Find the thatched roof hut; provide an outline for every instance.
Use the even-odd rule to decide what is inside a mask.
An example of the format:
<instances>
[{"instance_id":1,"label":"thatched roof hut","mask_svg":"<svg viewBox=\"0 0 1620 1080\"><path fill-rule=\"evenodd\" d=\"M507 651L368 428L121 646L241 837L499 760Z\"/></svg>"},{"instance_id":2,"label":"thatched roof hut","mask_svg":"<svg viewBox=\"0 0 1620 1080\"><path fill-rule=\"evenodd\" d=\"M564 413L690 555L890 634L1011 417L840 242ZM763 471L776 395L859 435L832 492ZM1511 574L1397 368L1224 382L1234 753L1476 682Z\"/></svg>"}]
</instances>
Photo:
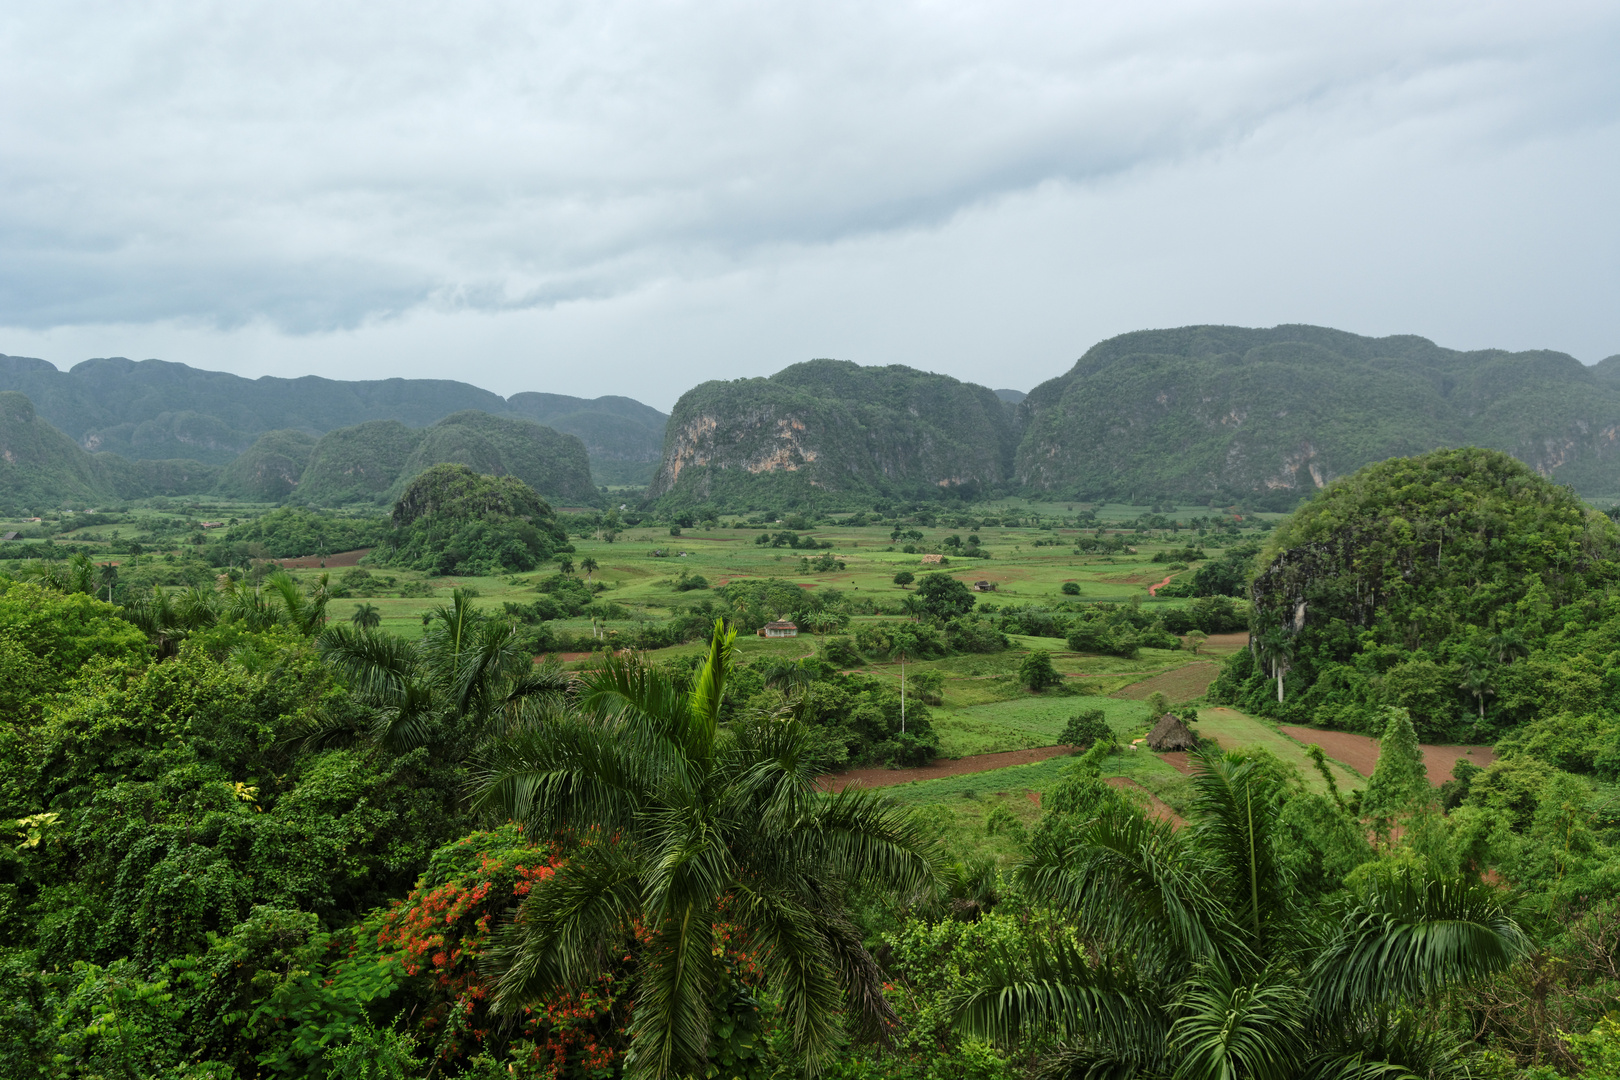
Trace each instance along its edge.
<instances>
[{"instance_id":1,"label":"thatched roof hut","mask_svg":"<svg viewBox=\"0 0 1620 1080\"><path fill-rule=\"evenodd\" d=\"M1174 751L1192 751L1198 748L1198 739L1189 727L1173 714L1167 712L1158 721L1147 737L1147 743L1152 750L1161 752Z\"/></svg>"}]
</instances>

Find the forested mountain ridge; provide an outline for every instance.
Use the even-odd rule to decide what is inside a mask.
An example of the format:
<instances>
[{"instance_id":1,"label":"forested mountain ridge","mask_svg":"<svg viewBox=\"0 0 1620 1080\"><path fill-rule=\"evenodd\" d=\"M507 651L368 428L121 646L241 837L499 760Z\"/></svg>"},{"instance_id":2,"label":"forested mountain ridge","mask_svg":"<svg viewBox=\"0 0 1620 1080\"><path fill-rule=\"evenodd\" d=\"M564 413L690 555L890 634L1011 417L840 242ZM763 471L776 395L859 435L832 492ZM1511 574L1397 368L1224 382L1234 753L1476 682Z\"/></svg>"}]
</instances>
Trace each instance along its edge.
<instances>
[{"instance_id":1,"label":"forested mountain ridge","mask_svg":"<svg viewBox=\"0 0 1620 1080\"><path fill-rule=\"evenodd\" d=\"M647 472L660 456L665 415L629 398L610 396L594 400L526 391L509 399L460 381L413 379L349 381L316 377L251 379L159 360L91 359L63 372L42 359L0 355L0 390L25 393L40 415L88 451L114 452L128 459L186 458L217 465L230 463L267 432L292 428L313 435L376 420L391 420L422 429L453 413L474 409L498 416L522 417L583 439L589 454L607 470L606 480L618 483L627 466Z\"/></svg>"},{"instance_id":2,"label":"forested mountain ridge","mask_svg":"<svg viewBox=\"0 0 1620 1080\"><path fill-rule=\"evenodd\" d=\"M1037 386L1019 406L1024 428L1014 478L1025 489L1082 498L1250 501L1280 508L1367 463L1450 445L1475 445L1507 451L1543 475L1598 495L1620 492L1620 357L1589 367L1559 352L1455 351L1416 336L1367 337L1322 327L1287 325L1264 329L1202 325L1125 334L1096 344L1066 374Z\"/></svg>"},{"instance_id":3,"label":"forested mountain ridge","mask_svg":"<svg viewBox=\"0 0 1620 1080\"><path fill-rule=\"evenodd\" d=\"M765 492L806 494L815 489L834 494L915 494L931 488L986 493L1007 480L1016 444L1011 419L1001 399L988 388L902 366L863 367L844 361L816 360L791 366L770 377L704 383L683 395L672 413L660 466L648 497L703 501L750 496Z\"/></svg>"},{"instance_id":4,"label":"forested mountain ridge","mask_svg":"<svg viewBox=\"0 0 1620 1080\"><path fill-rule=\"evenodd\" d=\"M156 496L215 494L264 502L292 501L318 505L391 501L416 477L436 464L462 464L486 474L517 477L548 498L571 505L597 505L601 501L582 440L526 419L465 409L419 431L395 421L375 421L330 432L318 439L296 428L268 431L224 468L190 460L130 460L113 453L92 454L38 415L26 395L0 390L0 505L15 509L58 506L66 502L92 503Z\"/></svg>"}]
</instances>

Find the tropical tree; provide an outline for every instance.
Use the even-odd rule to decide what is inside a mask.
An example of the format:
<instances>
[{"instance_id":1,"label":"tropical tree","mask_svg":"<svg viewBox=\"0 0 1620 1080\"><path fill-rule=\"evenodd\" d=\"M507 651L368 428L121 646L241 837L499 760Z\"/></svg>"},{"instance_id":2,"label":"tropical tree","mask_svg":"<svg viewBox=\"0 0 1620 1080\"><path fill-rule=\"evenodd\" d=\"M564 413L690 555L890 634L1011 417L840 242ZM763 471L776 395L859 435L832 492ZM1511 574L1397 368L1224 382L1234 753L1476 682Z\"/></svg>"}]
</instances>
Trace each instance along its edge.
<instances>
[{"instance_id":1,"label":"tropical tree","mask_svg":"<svg viewBox=\"0 0 1620 1080\"><path fill-rule=\"evenodd\" d=\"M1472 646L1459 651L1457 658L1459 669L1459 677L1458 688L1474 697L1478 706L1478 716L1484 720L1484 697L1492 692L1491 683L1493 674L1488 658L1483 650Z\"/></svg>"},{"instance_id":2,"label":"tropical tree","mask_svg":"<svg viewBox=\"0 0 1620 1080\"><path fill-rule=\"evenodd\" d=\"M363 630L372 630L380 626L381 616L377 608L367 601L358 605L350 618L351 623L357 628Z\"/></svg>"},{"instance_id":3,"label":"tropical tree","mask_svg":"<svg viewBox=\"0 0 1620 1080\"><path fill-rule=\"evenodd\" d=\"M707 657L689 689L635 658L608 658L584 679L577 707L500 743L484 761L476 803L489 813L521 821L532 836L571 835L577 843L563 869L533 888L495 955L496 1006L509 1014L531 1006L558 988L588 985L636 926L645 942L627 1060L629 1073L650 1078L704 1073L711 1025L729 982L715 928L726 923L747 937L781 1006L796 1053L812 1073L826 1063L846 1021L867 1037L880 1037L894 1018L881 992L882 977L843 901L848 888L866 881L918 895L934 875L925 838L908 817L867 791L824 794L815 787L815 743L806 727L790 718L752 717L722 727L717 715L732 661L734 633L716 622Z\"/></svg>"},{"instance_id":4,"label":"tropical tree","mask_svg":"<svg viewBox=\"0 0 1620 1080\"><path fill-rule=\"evenodd\" d=\"M969 1032L1010 1044L1036 1032L1056 1037L1049 1072L1074 1077L1229 1078L1467 1076L1459 1051L1425 1023L1426 1011L1452 988L1506 968L1526 951L1526 940L1495 890L1476 882L1427 878L1412 870L1375 873L1343 907L1325 916L1291 881L1278 855L1279 813L1286 782L1261 761L1231 754L1201 756L1195 778L1194 827L1178 830L1109 800L1074 829L1038 833L1029 857L1015 874L1029 894L1069 914L1085 949L1059 941L986 967L977 986L959 1002L959 1024Z\"/></svg>"},{"instance_id":5,"label":"tropical tree","mask_svg":"<svg viewBox=\"0 0 1620 1080\"><path fill-rule=\"evenodd\" d=\"M591 556L587 556L580 560L579 568L584 571L588 581L599 568L598 562Z\"/></svg>"},{"instance_id":6,"label":"tropical tree","mask_svg":"<svg viewBox=\"0 0 1620 1080\"><path fill-rule=\"evenodd\" d=\"M575 570L575 566L572 560L566 557L561 557L558 561L558 569L560 574L565 575L569 575L573 574Z\"/></svg>"},{"instance_id":7,"label":"tropical tree","mask_svg":"<svg viewBox=\"0 0 1620 1080\"><path fill-rule=\"evenodd\" d=\"M317 648L350 686L355 697L372 711L372 721L367 736L398 753L431 743L464 753L480 742L536 722L560 705L570 678L554 665L537 665L513 623L474 609L470 592L456 588L450 603L427 613L423 635L413 642L370 628L330 625L317 640ZM318 740L354 733L340 729L320 729L309 733Z\"/></svg>"}]
</instances>

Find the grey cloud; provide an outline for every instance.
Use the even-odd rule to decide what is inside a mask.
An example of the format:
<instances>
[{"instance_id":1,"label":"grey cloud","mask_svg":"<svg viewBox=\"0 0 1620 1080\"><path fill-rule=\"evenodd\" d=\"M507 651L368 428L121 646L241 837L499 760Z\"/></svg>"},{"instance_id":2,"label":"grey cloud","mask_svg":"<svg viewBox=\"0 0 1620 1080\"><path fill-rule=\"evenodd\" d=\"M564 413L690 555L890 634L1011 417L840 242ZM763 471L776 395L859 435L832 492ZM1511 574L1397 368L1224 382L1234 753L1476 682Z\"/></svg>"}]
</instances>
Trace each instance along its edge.
<instances>
[{"instance_id":1,"label":"grey cloud","mask_svg":"<svg viewBox=\"0 0 1620 1080\"><path fill-rule=\"evenodd\" d=\"M294 332L349 327L423 306L498 310L612 296L661 280L701 275L788 249L936 226L973 207L1053 181L1087 185L1211 153L1239 152L1250 140L1361 134L1423 123L1455 140L1526 140L1563 125L1613 123L1618 108L1611 59L1620 40L1620 15L1611 4L1405 3L913 4L601 3L44 5L8 16L0 66L0 323L23 327L178 319L228 327L261 318Z\"/></svg>"}]
</instances>

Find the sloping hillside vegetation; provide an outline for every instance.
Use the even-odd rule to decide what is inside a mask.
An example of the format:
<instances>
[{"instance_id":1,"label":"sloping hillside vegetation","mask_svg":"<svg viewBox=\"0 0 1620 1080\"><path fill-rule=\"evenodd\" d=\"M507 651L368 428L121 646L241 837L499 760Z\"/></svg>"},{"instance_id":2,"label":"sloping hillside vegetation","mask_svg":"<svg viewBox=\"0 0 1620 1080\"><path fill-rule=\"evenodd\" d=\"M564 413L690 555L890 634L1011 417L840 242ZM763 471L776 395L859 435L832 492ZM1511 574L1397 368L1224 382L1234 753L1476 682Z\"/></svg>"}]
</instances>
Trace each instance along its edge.
<instances>
[{"instance_id":1,"label":"sloping hillside vegetation","mask_svg":"<svg viewBox=\"0 0 1620 1080\"><path fill-rule=\"evenodd\" d=\"M661 464L648 495L666 505L761 499L777 504L838 502L861 497L950 492L968 499L1000 486L1009 473L1014 447L1012 427L1003 404L990 389L901 366L864 368L848 362L818 360L792 366L768 378L706 382L683 395L671 416Z\"/></svg>"},{"instance_id":2,"label":"sloping hillside vegetation","mask_svg":"<svg viewBox=\"0 0 1620 1080\"><path fill-rule=\"evenodd\" d=\"M1019 407L1026 426L1015 473L1021 486L1066 497L1146 501L1172 499L1244 504L1286 510L1301 496L1370 462L1451 445L1479 445L1512 453L1541 474L1602 495L1620 490L1620 387L1609 369L1588 368L1562 352L1453 351L1416 336L1369 338L1317 326L1279 326L1271 329L1197 326L1122 335L1093 346L1067 374L1036 387Z\"/></svg>"},{"instance_id":3,"label":"sloping hillside vegetation","mask_svg":"<svg viewBox=\"0 0 1620 1080\"><path fill-rule=\"evenodd\" d=\"M391 517L394 528L369 558L375 565L408 567L440 574L497 574L530 570L556 553L573 551L550 506L527 484L517 477L481 475L461 464L438 464L411 480L394 506Z\"/></svg>"},{"instance_id":4,"label":"sloping hillside vegetation","mask_svg":"<svg viewBox=\"0 0 1620 1080\"><path fill-rule=\"evenodd\" d=\"M0 506L16 510L160 495L195 494L212 488L220 469L193 461L150 460L130 461L109 453L92 455L37 414L27 396L14 392L0 392Z\"/></svg>"},{"instance_id":5,"label":"sloping hillside vegetation","mask_svg":"<svg viewBox=\"0 0 1620 1080\"><path fill-rule=\"evenodd\" d=\"M285 429L266 433L222 470L216 488L217 492L230 497L263 502L279 502L285 499L299 483L317 440L306 432L294 429Z\"/></svg>"},{"instance_id":6,"label":"sloping hillside vegetation","mask_svg":"<svg viewBox=\"0 0 1620 1080\"><path fill-rule=\"evenodd\" d=\"M426 429L388 492L394 498L402 495L407 484L431 466L446 463L464 464L476 472L517 478L548 498L575 505L599 503L601 498L593 485L588 458L580 440L531 421L499 417L472 410L456 413Z\"/></svg>"},{"instance_id":7,"label":"sloping hillside vegetation","mask_svg":"<svg viewBox=\"0 0 1620 1080\"><path fill-rule=\"evenodd\" d=\"M297 500L316 505L333 506L356 502L384 502L389 489L395 485L421 440L422 432L395 420L380 420L331 431L322 436L310 452L309 461L297 488Z\"/></svg>"},{"instance_id":8,"label":"sloping hillside vegetation","mask_svg":"<svg viewBox=\"0 0 1620 1080\"><path fill-rule=\"evenodd\" d=\"M1298 722L1377 733L1383 706L1405 707L1425 742L1489 742L1506 732L1550 727L1579 731L1587 771L1602 757L1607 771L1620 776L1620 725L1606 718L1620 713L1620 599L1611 594L1619 577L1620 531L1606 516L1585 510L1574 495L1501 452L1470 448L1382 462L1333 483L1288 520L1261 554L1253 586L1252 647L1231 658L1216 685L1217 696L1245 708Z\"/></svg>"},{"instance_id":9,"label":"sloping hillside vegetation","mask_svg":"<svg viewBox=\"0 0 1620 1080\"><path fill-rule=\"evenodd\" d=\"M605 396L590 400L563 395L524 392L507 399L508 410L558 431L578 437L584 443L591 462L593 477L598 484L634 484L644 486L649 482L660 459L668 416L629 397Z\"/></svg>"}]
</instances>

